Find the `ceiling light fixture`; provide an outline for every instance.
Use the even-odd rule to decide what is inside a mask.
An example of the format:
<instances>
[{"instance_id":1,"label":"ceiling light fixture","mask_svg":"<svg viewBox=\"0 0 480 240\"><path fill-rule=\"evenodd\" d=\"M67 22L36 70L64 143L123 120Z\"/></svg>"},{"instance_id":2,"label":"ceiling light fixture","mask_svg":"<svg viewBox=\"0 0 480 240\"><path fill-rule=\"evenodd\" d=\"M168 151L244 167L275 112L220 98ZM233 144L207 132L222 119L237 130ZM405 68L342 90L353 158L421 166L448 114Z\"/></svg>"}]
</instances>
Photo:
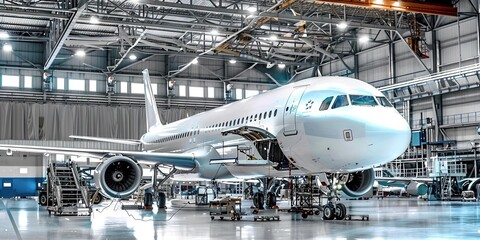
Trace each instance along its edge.
<instances>
[{"instance_id":1,"label":"ceiling light fixture","mask_svg":"<svg viewBox=\"0 0 480 240\"><path fill-rule=\"evenodd\" d=\"M365 35L361 36L360 36L358 40L359 42L363 44L368 42L370 41L369 36Z\"/></svg>"},{"instance_id":2,"label":"ceiling light fixture","mask_svg":"<svg viewBox=\"0 0 480 240\"><path fill-rule=\"evenodd\" d=\"M257 11L256 7L252 6L250 7L248 7L247 10L248 12L252 13Z\"/></svg>"},{"instance_id":3,"label":"ceiling light fixture","mask_svg":"<svg viewBox=\"0 0 480 240\"><path fill-rule=\"evenodd\" d=\"M341 22L337 24L338 29L343 30L347 28L348 26L347 22L343 21L341 21Z\"/></svg>"},{"instance_id":4,"label":"ceiling light fixture","mask_svg":"<svg viewBox=\"0 0 480 240\"><path fill-rule=\"evenodd\" d=\"M231 59L228 61L232 64L235 64L237 61L235 59Z\"/></svg>"},{"instance_id":5,"label":"ceiling light fixture","mask_svg":"<svg viewBox=\"0 0 480 240\"><path fill-rule=\"evenodd\" d=\"M90 23L93 24L99 24L100 22L98 18L94 16L93 15L90 19Z\"/></svg>"},{"instance_id":6,"label":"ceiling light fixture","mask_svg":"<svg viewBox=\"0 0 480 240\"><path fill-rule=\"evenodd\" d=\"M278 68L283 69L287 66L283 63L279 63L278 66Z\"/></svg>"},{"instance_id":7,"label":"ceiling light fixture","mask_svg":"<svg viewBox=\"0 0 480 240\"><path fill-rule=\"evenodd\" d=\"M397 1L393 3L392 6L395 7L400 7L400 1Z\"/></svg>"},{"instance_id":8,"label":"ceiling light fixture","mask_svg":"<svg viewBox=\"0 0 480 240\"><path fill-rule=\"evenodd\" d=\"M218 35L219 34L218 30L214 29L213 30L212 29L210 33L212 34L210 35Z\"/></svg>"},{"instance_id":9,"label":"ceiling light fixture","mask_svg":"<svg viewBox=\"0 0 480 240\"><path fill-rule=\"evenodd\" d=\"M8 33L6 32L0 32L0 39L8 39L10 37Z\"/></svg>"},{"instance_id":10,"label":"ceiling light fixture","mask_svg":"<svg viewBox=\"0 0 480 240\"><path fill-rule=\"evenodd\" d=\"M137 58L138 57L134 54L130 54L129 57L130 60L136 60Z\"/></svg>"},{"instance_id":11,"label":"ceiling light fixture","mask_svg":"<svg viewBox=\"0 0 480 240\"><path fill-rule=\"evenodd\" d=\"M191 62L191 64L198 64L198 57L194 58Z\"/></svg>"},{"instance_id":12,"label":"ceiling light fixture","mask_svg":"<svg viewBox=\"0 0 480 240\"><path fill-rule=\"evenodd\" d=\"M384 1L382 0L375 0L374 3L375 4L379 4L380 5L384 4Z\"/></svg>"},{"instance_id":13,"label":"ceiling light fixture","mask_svg":"<svg viewBox=\"0 0 480 240\"><path fill-rule=\"evenodd\" d=\"M7 43L3 45L3 51L7 52L11 52L13 50L12 45L11 45Z\"/></svg>"},{"instance_id":14,"label":"ceiling light fixture","mask_svg":"<svg viewBox=\"0 0 480 240\"><path fill-rule=\"evenodd\" d=\"M86 53L84 50L78 50L75 54L76 56L83 57L87 54Z\"/></svg>"}]
</instances>

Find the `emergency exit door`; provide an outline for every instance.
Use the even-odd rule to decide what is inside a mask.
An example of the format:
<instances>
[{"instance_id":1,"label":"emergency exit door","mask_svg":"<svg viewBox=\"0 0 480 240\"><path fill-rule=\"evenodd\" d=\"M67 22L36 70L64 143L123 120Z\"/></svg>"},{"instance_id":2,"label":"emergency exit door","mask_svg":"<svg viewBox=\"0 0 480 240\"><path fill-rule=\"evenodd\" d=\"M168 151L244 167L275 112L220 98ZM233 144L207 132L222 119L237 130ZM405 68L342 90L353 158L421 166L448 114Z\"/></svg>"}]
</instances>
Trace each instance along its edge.
<instances>
[{"instance_id":1,"label":"emergency exit door","mask_svg":"<svg viewBox=\"0 0 480 240\"><path fill-rule=\"evenodd\" d=\"M301 100L303 94L307 86L299 86L295 88L294 89L288 99L284 109L283 121L284 129L284 134L285 136L296 135L298 132L296 124L297 112L299 104Z\"/></svg>"}]
</instances>

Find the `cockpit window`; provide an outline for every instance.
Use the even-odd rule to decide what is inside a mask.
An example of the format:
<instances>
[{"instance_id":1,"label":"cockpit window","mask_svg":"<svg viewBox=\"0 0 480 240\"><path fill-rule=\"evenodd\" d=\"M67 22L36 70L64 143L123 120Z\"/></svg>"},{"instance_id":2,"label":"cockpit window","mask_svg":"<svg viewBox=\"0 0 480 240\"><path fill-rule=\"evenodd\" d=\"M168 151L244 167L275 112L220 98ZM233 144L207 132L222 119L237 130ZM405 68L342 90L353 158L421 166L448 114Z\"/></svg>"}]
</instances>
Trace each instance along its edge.
<instances>
[{"instance_id":1,"label":"cockpit window","mask_svg":"<svg viewBox=\"0 0 480 240\"><path fill-rule=\"evenodd\" d=\"M327 110L329 107L333 99L333 96L329 96L331 97L327 97L322 103L319 109L320 111Z\"/></svg>"},{"instance_id":2,"label":"cockpit window","mask_svg":"<svg viewBox=\"0 0 480 240\"><path fill-rule=\"evenodd\" d=\"M393 107L391 103L384 97L377 97L378 100L380 104L381 105L385 107Z\"/></svg>"},{"instance_id":3,"label":"cockpit window","mask_svg":"<svg viewBox=\"0 0 480 240\"><path fill-rule=\"evenodd\" d=\"M332 106L332 110L333 109L341 107L348 106L348 100L346 95L340 95L338 96L337 96Z\"/></svg>"},{"instance_id":4,"label":"cockpit window","mask_svg":"<svg viewBox=\"0 0 480 240\"><path fill-rule=\"evenodd\" d=\"M350 95L350 98L352 105L363 106L374 106L378 105L373 96L363 95Z\"/></svg>"}]
</instances>

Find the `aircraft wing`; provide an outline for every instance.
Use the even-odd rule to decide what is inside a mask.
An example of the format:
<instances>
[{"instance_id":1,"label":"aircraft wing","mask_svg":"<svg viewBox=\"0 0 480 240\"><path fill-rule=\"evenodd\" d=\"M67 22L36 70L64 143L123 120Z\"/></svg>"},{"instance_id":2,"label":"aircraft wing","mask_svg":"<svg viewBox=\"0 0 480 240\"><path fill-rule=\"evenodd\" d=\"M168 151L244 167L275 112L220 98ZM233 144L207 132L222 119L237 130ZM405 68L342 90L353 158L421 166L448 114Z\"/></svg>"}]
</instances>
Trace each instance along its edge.
<instances>
[{"instance_id":1,"label":"aircraft wing","mask_svg":"<svg viewBox=\"0 0 480 240\"><path fill-rule=\"evenodd\" d=\"M70 135L69 137L74 139L78 139L92 141L107 142L111 143L115 143L131 145L140 145L142 141L130 139L124 139L108 138L94 137L82 136Z\"/></svg>"},{"instance_id":2,"label":"aircraft wing","mask_svg":"<svg viewBox=\"0 0 480 240\"><path fill-rule=\"evenodd\" d=\"M208 151L200 151L180 153L144 152L146 151L121 151L117 150L95 149L70 148L56 147L52 147L21 145L14 145L0 144L0 150L4 150L7 151L7 155L11 155L14 152L22 152L48 154L61 154L79 156L101 159L102 158L111 155L116 155L118 154L131 157L143 164L162 164L172 166L174 166L179 169L191 170L196 167L195 159L205 157L209 154Z\"/></svg>"}]
</instances>

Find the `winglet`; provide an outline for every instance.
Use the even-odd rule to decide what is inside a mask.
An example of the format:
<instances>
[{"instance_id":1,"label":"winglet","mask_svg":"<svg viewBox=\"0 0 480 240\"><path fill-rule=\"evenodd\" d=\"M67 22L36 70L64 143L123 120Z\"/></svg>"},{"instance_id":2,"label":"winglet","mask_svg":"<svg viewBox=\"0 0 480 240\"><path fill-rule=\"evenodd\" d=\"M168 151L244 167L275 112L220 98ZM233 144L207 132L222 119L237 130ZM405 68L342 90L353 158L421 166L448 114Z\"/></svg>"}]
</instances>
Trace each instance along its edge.
<instances>
[{"instance_id":1,"label":"winglet","mask_svg":"<svg viewBox=\"0 0 480 240\"><path fill-rule=\"evenodd\" d=\"M155 99L151 85L148 69L142 70L144 83L145 93L145 101L146 115L147 127L147 131L151 131L149 130L154 127L163 125L160 120L159 118L157 105Z\"/></svg>"}]
</instances>

